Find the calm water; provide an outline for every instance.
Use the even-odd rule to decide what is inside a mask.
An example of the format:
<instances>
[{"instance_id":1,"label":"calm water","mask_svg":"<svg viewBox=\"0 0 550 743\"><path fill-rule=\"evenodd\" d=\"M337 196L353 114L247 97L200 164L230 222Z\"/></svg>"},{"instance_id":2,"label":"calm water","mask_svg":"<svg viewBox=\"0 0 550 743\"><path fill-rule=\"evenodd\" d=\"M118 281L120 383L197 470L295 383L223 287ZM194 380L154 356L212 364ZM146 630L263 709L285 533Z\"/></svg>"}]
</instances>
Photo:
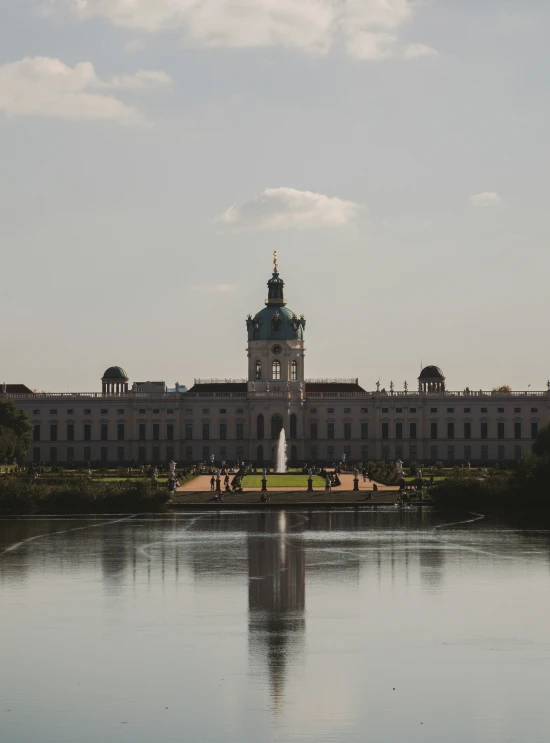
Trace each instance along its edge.
<instances>
[{"instance_id":1,"label":"calm water","mask_svg":"<svg viewBox=\"0 0 550 743\"><path fill-rule=\"evenodd\" d=\"M517 529L483 520L450 526L426 511L384 512L188 513L165 517L0 519L0 740L4 743L120 743L190 741L280 742L331 741L532 743L550 738L550 531Z\"/></svg>"}]
</instances>

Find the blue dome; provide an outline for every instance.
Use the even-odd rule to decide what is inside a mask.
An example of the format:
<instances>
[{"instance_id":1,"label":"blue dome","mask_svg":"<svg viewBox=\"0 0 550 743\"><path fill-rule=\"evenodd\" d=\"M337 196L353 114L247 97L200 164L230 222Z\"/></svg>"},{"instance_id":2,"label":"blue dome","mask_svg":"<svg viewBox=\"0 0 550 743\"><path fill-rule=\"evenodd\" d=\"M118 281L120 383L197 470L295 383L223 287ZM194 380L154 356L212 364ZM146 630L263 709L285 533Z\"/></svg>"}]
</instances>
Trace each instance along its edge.
<instances>
[{"instance_id":1,"label":"blue dome","mask_svg":"<svg viewBox=\"0 0 550 743\"><path fill-rule=\"evenodd\" d=\"M304 335L305 321L304 317L300 318L293 312L285 306L279 305L268 305L258 313L253 318L249 318L247 322L249 341L258 340L303 340Z\"/></svg>"}]
</instances>

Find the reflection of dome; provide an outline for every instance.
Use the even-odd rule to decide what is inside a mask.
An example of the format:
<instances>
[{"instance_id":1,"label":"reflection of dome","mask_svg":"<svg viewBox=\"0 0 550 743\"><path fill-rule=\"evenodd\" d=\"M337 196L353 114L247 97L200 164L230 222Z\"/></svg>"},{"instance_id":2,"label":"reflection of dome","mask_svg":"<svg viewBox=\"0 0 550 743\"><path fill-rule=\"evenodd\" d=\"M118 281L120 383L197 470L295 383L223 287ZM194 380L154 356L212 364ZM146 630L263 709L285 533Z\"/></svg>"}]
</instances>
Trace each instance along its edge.
<instances>
[{"instance_id":1,"label":"reflection of dome","mask_svg":"<svg viewBox=\"0 0 550 743\"><path fill-rule=\"evenodd\" d=\"M419 379L426 380L440 380L445 378L440 368L433 365L425 367L420 374Z\"/></svg>"},{"instance_id":2,"label":"reflection of dome","mask_svg":"<svg viewBox=\"0 0 550 743\"><path fill-rule=\"evenodd\" d=\"M118 366L112 366L105 371L102 378L110 380L115 380L128 381L128 376L122 368Z\"/></svg>"}]
</instances>

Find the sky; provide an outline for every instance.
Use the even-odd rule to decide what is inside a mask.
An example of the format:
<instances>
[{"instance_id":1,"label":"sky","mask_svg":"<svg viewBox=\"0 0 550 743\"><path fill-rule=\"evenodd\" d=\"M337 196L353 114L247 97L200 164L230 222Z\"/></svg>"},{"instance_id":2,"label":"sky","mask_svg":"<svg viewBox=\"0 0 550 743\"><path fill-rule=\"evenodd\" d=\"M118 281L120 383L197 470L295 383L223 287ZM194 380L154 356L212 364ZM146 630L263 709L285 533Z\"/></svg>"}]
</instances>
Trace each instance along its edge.
<instances>
[{"instance_id":1,"label":"sky","mask_svg":"<svg viewBox=\"0 0 550 743\"><path fill-rule=\"evenodd\" d=\"M243 378L247 373L245 316L263 307L275 249L290 309L306 316L306 377L358 377L365 389L406 383L414 390L421 363L441 366L450 390L487 389L506 383L516 390L545 390L550 368L547 346L547 286L550 269L547 185L550 162L547 30L550 22L550 5L542 0L213 0L0 0L0 380L49 391L97 391L105 368L122 365L132 381L156 380L191 385L194 378Z\"/></svg>"}]
</instances>

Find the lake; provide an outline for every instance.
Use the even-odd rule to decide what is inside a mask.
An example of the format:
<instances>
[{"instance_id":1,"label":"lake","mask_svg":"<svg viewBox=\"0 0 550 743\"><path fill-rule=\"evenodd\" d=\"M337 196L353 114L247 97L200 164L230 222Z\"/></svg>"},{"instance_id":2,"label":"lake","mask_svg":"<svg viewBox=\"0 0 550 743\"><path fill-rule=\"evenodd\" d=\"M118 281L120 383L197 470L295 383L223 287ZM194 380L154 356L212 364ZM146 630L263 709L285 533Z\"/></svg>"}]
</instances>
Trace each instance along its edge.
<instances>
[{"instance_id":1,"label":"lake","mask_svg":"<svg viewBox=\"0 0 550 743\"><path fill-rule=\"evenodd\" d=\"M536 743L550 738L550 531L521 528L467 514L448 519L426 510L377 510L230 512L185 512L163 516L10 518L0 519L0 740L4 743L153 743L211 741L300 743L326 741Z\"/></svg>"}]
</instances>

